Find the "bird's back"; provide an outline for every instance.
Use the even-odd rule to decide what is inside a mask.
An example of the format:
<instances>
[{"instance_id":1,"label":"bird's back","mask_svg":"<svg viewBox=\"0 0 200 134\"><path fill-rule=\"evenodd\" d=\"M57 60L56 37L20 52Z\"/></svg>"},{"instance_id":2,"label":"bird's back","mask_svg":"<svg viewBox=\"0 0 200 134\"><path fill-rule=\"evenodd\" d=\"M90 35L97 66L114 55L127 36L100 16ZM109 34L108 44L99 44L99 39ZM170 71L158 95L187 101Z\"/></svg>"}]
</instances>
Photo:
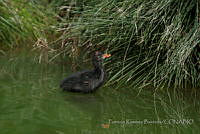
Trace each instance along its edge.
<instances>
[{"instance_id":1,"label":"bird's back","mask_svg":"<svg viewBox=\"0 0 200 134\"><path fill-rule=\"evenodd\" d=\"M94 89L92 89L92 85L90 85L94 82L92 82L95 78L94 74L92 70L87 70L79 72L73 74L66 78L61 82L60 87L64 89L63 90L75 92L89 92Z\"/></svg>"}]
</instances>

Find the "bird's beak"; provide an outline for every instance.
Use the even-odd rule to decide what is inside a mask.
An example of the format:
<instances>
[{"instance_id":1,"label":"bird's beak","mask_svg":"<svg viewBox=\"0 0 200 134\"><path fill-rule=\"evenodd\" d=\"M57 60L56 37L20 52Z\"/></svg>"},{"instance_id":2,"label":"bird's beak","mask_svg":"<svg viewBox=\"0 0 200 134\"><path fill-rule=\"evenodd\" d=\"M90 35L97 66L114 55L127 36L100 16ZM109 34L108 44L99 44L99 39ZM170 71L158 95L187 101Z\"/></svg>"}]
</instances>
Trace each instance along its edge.
<instances>
[{"instance_id":1,"label":"bird's beak","mask_svg":"<svg viewBox=\"0 0 200 134\"><path fill-rule=\"evenodd\" d=\"M102 57L104 59L111 57L111 54L103 54Z\"/></svg>"}]
</instances>

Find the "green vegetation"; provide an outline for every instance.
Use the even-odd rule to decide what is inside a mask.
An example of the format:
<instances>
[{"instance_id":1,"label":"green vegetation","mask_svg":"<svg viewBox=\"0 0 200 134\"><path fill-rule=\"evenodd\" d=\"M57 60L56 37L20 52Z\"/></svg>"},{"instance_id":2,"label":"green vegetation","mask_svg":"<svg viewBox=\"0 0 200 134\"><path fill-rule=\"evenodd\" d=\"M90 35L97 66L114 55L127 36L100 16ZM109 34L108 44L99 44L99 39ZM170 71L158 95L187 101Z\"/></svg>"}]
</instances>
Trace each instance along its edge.
<instances>
[{"instance_id":1,"label":"green vegetation","mask_svg":"<svg viewBox=\"0 0 200 134\"><path fill-rule=\"evenodd\" d=\"M33 1L23 0L11 0L13 1L5 0L1 0L0 3L0 48L3 49L8 49L13 48L17 46L25 44L25 45L29 46L33 45L38 38L46 38L46 36L45 32L47 32L47 30L50 30L50 25L57 21L55 21L52 16L54 15L48 7L48 5L46 8L39 3Z\"/></svg>"},{"instance_id":2,"label":"green vegetation","mask_svg":"<svg viewBox=\"0 0 200 134\"><path fill-rule=\"evenodd\" d=\"M65 44L67 50L73 51L75 46L82 49L86 47L85 51L92 51L96 49L103 49L112 54L112 60L107 62L107 66L108 70L111 74L109 84L116 83L128 83L132 86L142 86L153 85L156 87L172 87L177 88L196 87L200 87L200 26L199 13L200 15L199 1L195 0L187 1L189 0L147 0L143 1L139 0L117 0L105 0L101 1L85 1L76 5L75 7L72 6L68 7L68 14L71 14L71 19L63 20L60 24L60 29L64 30L62 38L63 44Z\"/></svg>"},{"instance_id":3,"label":"green vegetation","mask_svg":"<svg viewBox=\"0 0 200 134\"><path fill-rule=\"evenodd\" d=\"M200 120L197 116L200 110L199 92L200 82L200 4L199 0L82 0L0 0L0 105L0 124L1 133L6 134L37 134L92 133L107 134L118 133L123 134L134 133L167 134L171 133L184 134L195 134L199 132L199 124ZM73 68L89 55L93 50L100 50L112 54L111 58L105 63L109 78L107 85L103 87L94 94L79 94L67 92L67 93L62 92L58 85L62 79L72 73ZM160 90L156 93L153 86L160 89L167 87L172 88L185 88L189 90ZM136 124L122 123L127 121L153 121L147 124L143 123ZM81 64L81 68L88 68L88 65ZM149 89L141 91L142 87ZM39 63L34 59L39 59Z\"/></svg>"},{"instance_id":4,"label":"green vegetation","mask_svg":"<svg viewBox=\"0 0 200 134\"><path fill-rule=\"evenodd\" d=\"M104 50L112 55L112 59L106 62L106 67L110 78L108 84L118 83L118 85L125 84L132 86L137 86L144 87L149 85L160 88L165 87L181 88L194 87L200 87L200 22L200 4L198 0L157 0L147 0L143 1L139 0L105 0L101 1L97 0L85 0L81 1L77 0L62 1L50 0L15 0L11 1L5 0L0 0L0 53L16 46L31 46L33 45L41 50L40 57L44 57L45 61L49 61L48 57L52 57L50 61L63 54L72 56L75 61L80 54L88 54L95 50ZM58 38L56 31L62 35Z\"/></svg>"}]
</instances>

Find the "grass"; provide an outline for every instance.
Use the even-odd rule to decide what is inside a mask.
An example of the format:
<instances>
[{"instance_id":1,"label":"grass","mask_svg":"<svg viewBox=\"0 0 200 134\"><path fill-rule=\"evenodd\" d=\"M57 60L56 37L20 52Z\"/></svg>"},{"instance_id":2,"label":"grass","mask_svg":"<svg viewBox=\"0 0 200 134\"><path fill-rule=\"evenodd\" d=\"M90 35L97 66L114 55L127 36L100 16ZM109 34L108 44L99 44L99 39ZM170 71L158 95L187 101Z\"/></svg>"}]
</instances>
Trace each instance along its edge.
<instances>
[{"instance_id":1,"label":"grass","mask_svg":"<svg viewBox=\"0 0 200 134\"><path fill-rule=\"evenodd\" d=\"M33 46L40 51L39 62L51 62L61 55L67 55L72 57L74 63L79 62L80 55L84 55L83 60L87 55L95 50L105 51L112 54L111 60L106 61L106 66L110 78L108 84L116 84L121 85L125 84L137 87L145 87L149 85L159 88L167 87L174 88L200 87L200 78L199 74L200 70L200 23L200 15L199 0L193 0L189 1L185 0L147 0L143 1L139 0L105 0L101 1L95 0L92 1L88 0L81 1L77 0L62 1L50 0L33 0L29 1L25 0L12 0L14 1L0 0L0 54L5 54L5 51L16 47ZM56 33L62 34L58 39Z\"/></svg>"},{"instance_id":2,"label":"grass","mask_svg":"<svg viewBox=\"0 0 200 134\"><path fill-rule=\"evenodd\" d=\"M104 0L102 1L86 1L72 6L68 6L64 18L57 28L58 30L64 32L60 40L63 48L65 48L67 54L72 54L75 48L80 49L86 52L91 52L98 49L103 50L112 54L112 60L107 62L106 65L110 74L110 79L109 84L117 83L120 84L128 84L131 86L137 86L144 87L152 84L155 87L171 87L176 88L199 87L200 82L200 78L199 74L200 70L200 26L199 13L200 15L199 1L195 0L188 1L186 0L161 0L157 1L153 0L147 0L143 1L139 0L121 0L117 1L113 0ZM66 14L72 14L70 16Z\"/></svg>"},{"instance_id":3,"label":"grass","mask_svg":"<svg viewBox=\"0 0 200 134\"><path fill-rule=\"evenodd\" d=\"M60 16L56 16L60 23L55 22L55 17L52 10L44 7L49 1L30 0L32 1L19 0L7 1L0 1L0 52L6 56L0 55L0 104L0 114L2 133L34 133L81 133L149 133L195 133L199 132L199 118L195 118L199 113L199 94L192 87L190 93L178 92L180 91L155 92L152 96L152 92L147 90L141 92L134 88L129 86L141 86L154 85L155 87L172 86L176 88L189 86L194 87L199 87L199 20L199 5L198 1L175 0L165 1L155 1L149 0L141 1L137 0L127 1L90 1L76 2L72 0L65 3L64 7L56 8L61 10ZM64 93L58 87L60 80L72 72L70 68L72 62L65 62L68 66L63 67L59 64L45 64L36 62L33 56L38 57L44 57L44 62L48 61L48 56L51 56L51 50L57 54L53 57L49 57L53 60L60 54L66 54L71 55L74 60L78 60L77 56L81 53L86 55L96 49L104 50L112 54L112 59L106 62L106 67L110 75L110 80L106 83L111 84L116 83L123 86L118 89L112 86L102 87L97 93L88 95ZM193 120L192 124L182 124L176 123L160 125L154 124L124 124L111 124L109 128L102 128L102 124L107 124L109 119L126 121L126 119L141 120L174 120L178 121L186 119ZM53 33L51 26L52 24L57 26L57 30L63 34L57 42L61 44L54 44L48 36ZM35 48L40 50L40 54L34 53L23 46L32 46L34 44ZM64 4L60 1L53 1L47 6L52 6L56 7ZM6 53L3 51L14 48L22 46L19 51L9 51ZM66 10L71 6L70 10Z\"/></svg>"},{"instance_id":4,"label":"grass","mask_svg":"<svg viewBox=\"0 0 200 134\"><path fill-rule=\"evenodd\" d=\"M33 45L35 41L39 38L47 38L46 32L47 34L47 32L51 33L52 31L50 25L56 22L54 15L48 5L47 8L46 8L39 3L35 2L37 1L17 0L9 1L5 0L1 0L0 3L0 41L1 49L6 50L10 49L11 48L15 48L20 45L25 44L24 46L29 46Z\"/></svg>"}]
</instances>

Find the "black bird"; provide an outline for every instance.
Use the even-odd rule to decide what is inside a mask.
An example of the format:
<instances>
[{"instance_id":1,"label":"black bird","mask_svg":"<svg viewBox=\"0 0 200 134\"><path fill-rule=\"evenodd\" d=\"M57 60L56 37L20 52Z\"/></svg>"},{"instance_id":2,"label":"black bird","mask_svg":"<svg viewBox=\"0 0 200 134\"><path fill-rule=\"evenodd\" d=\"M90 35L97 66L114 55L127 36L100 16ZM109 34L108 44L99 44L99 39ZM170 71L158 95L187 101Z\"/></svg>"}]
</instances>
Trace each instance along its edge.
<instances>
[{"instance_id":1,"label":"black bird","mask_svg":"<svg viewBox=\"0 0 200 134\"><path fill-rule=\"evenodd\" d=\"M104 83L105 79L105 75L106 75L103 65L103 59L107 58L111 56L110 54L102 54L101 52L97 51L93 54L92 61L94 68L93 70L86 70L79 72L73 74L66 78L61 82L60 87L61 89L62 87L63 91L77 92L89 93L92 92L96 90Z\"/></svg>"}]
</instances>

